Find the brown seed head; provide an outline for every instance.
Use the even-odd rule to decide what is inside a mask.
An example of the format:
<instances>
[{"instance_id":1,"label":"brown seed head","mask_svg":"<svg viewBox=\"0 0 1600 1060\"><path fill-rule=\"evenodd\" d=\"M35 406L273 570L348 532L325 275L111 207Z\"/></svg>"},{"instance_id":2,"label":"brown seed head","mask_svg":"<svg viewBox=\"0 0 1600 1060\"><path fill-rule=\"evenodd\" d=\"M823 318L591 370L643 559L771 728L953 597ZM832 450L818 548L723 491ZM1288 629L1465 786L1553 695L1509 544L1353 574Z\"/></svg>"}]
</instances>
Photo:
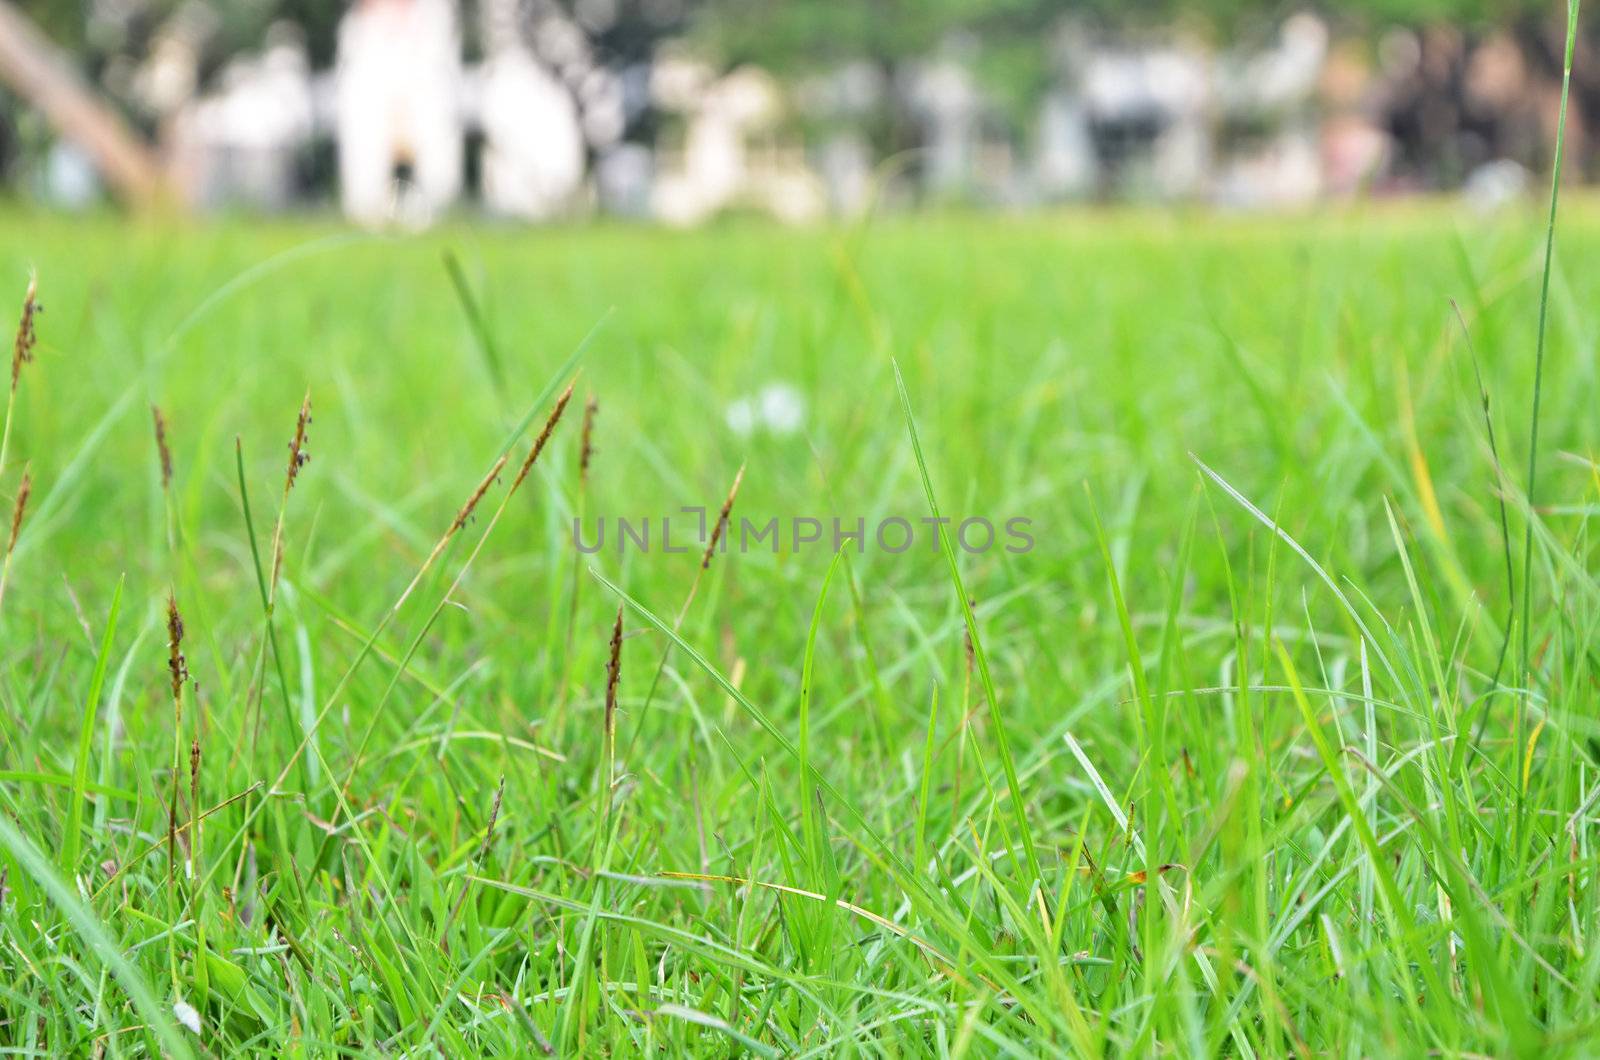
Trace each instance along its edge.
<instances>
[{"instance_id":1,"label":"brown seed head","mask_svg":"<svg viewBox=\"0 0 1600 1060\"><path fill-rule=\"evenodd\" d=\"M573 383L568 386L559 398L550 415L533 444L528 455L521 466L511 488L513 492L521 485L541 453L561 417L573 391Z\"/></svg>"},{"instance_id":2,"label":"brown seed head","mask_svg":"<svg viewBox=\"0 0 1600 1060\"><path fill-rule=\"evenodd\" d=\"M741 484L745 466L741 465L728 494L720 510L716 524L713 528L702 557L701 570L708 569L721 535L729 519L731 511Z\"/></svg>"},{"instance_id":3,"label":"brown seed head","mask_svg":"<svg viewBox=\"0 0 1600 1060\"><path fill-rule=\"evenodd\" d=\"M43 311L43 306L36 301L36 276L30 276L15 340L12 362L11 379L12 391L16 389L23 364L33 361L33 351L37 340L35 324L37 315Z\"/></svg>"},{"instance_id":4,"label":"brown seed head","mask_svg":"<svg viewBox=\"0 0 1600 1060\"><path fill-rule=\"evenodd\" d=\"M15 550L26 508L31 492L31 477L29 472L25 469L16 495L7 549L8 555Z\"/></svg>"},{"instance_id":5,"label":"brown seed head","mask_svg":"<svg viewBox=\"0 0 1600 1060\"><path fill-rule=\"evenodd\" d=\"M451 535L463 528L471 517L474 510L493 482L497 479L507 460L506 456L502 455L458 512L450 530Z\"/></svg>"},{"instance_id":6,"label":"brown seed head","mask_svg":"<svg viewBox=\"0 0 1600 1060\"><path fill-rule=\"evenodd\" d=\"M609 646L609 658L606 668L607 680L605 702L605 731L608 736L614 734L615 714L620 676L620 655L623 627L623 606L619 605Z\"/></svg>"},{"instance_id":7,"label":"brown seed head","mask_svg":"<svg viewBox=\"0 0 1600 1060\"><path fill-rule=\"evenodd\" d=\"M167 438L167 424L160 408L152 403L151 410L153 418L155 438L157 444L161 471L162 488L165 490L169 487L173 472L173 462Z\"/></svg>"},{"instance_id":8,"label":"brown seed head","mask_svg":"<svg viewBox=\"0 0 1600 1060\"><path fill-rule=\"evenodd\" d=\"M186 660L182 650L184 627L174 594L169 594L167 610L167 623L169 642L169 669L174 700L180 699L183 684L189 677Z\"/></svg>"},{"instance_id":9,"label":"brown seed head","mask_svg":"<svg viewBox=\"0 0 1600 1060\"><path fill-rule=\"evenodd\" d=\"M598 401L592 394L587 398L581 436L580 467L580 483L586 483L594 451L592 442L594 422L598 411Z\"/></svg>"},{"instance_id":10,"label":"brown seed head","mask_svg":"<svg viewBox=\"0 0 1600 1060\"><path fill-rule=\"evenodd\" d=\"M505 778L503 773L500 778L487 821L484 840L479 853L479 861L487 854L501 808L505 789Z\"/></svg>"},{"instance_id":11,"label":"brown seed head","mask_svg":"<svg viewBox=\"0 0 1600 1060\"><path fill-rule=\"evenodd\" d=\"M969 675L973 672L975 663L975 651L970 629L963 629L963 641L966 670ZM968 597L968 608L976 608L976 599Z\"/></svg>"},{"instance_id":12,"label":"brown seed head","mask_svg":"<svg viewBox=\"0 0 1600 1060\"><path fill-rule=\"evenodd\" d=\"M297 419L295 434L289 446L290 454L286 479L285 492L292 488L301 469L311 459L307 447L307 430L311 420L311 405L310 394L308 389Z\"/></svg>"}]
</instances>

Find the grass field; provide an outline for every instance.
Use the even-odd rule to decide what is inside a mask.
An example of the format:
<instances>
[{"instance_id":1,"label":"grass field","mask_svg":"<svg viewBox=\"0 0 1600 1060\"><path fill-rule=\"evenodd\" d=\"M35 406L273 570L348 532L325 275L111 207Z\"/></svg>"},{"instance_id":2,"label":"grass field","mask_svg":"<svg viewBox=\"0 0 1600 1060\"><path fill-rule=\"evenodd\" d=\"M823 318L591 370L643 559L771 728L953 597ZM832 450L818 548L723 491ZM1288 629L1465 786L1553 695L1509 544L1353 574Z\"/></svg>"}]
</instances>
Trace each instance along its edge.
<instances>
[{"instance_id":1,"label":"grass field","mask_svg":"<svg viewBox=\"0 0 1600 1060\"><path fill-rule=\"evenodd\" d=\"M456 228L405 241L355 237L309 223L180 227L7 212L0 220L0 269L8 317L38 267L37 357L22 368L0 490L8 507L26 466L32 489L0 594L0 1040L13 1054L371 1052L520 1055L1587 1055L1600 1032L1599 583L1590 519L1600 501L1596 346L1600 208L1564 202L1551 278L1530 572L1522 554L1545 224L1539 208L1484 220L1440 206L1383 208L1313 219L1124 215L903 219L858 230L791 232L743 222L685 235L609 227L533 232ZM701 559L699 544L579 553L571 524L718 509L743 465L731 526L779 519L785 540ZM1031 520L1032 549L940 552L927 525L910 550L834 548L830 522L929 517L930 492L944 517ZM733 430L727 409L781 381L797 424ZM571 378L574 397L521 488L515 471ZM309 388L308 461L285 494L289 447ZM619 602L625 603L613 711L607 672ZM585 400L597 400L587 480L580 480ZM464 521L456 516L504 452L510 460ZM161 409L172 474L165 486L150 405ZM796 516L822 520L821 542L793 543Z\"/></svg>"}]
</instances>

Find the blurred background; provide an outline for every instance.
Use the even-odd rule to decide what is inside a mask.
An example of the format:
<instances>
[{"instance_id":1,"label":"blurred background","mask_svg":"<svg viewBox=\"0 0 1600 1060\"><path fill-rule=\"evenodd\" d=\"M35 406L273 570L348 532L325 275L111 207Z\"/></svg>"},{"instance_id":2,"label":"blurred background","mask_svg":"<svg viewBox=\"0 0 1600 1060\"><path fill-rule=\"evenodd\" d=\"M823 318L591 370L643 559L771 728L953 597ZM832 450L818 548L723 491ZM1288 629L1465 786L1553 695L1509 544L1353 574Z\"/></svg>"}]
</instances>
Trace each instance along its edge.
<instances>
[{"instance_id":1,"label":"blurred background","mask_svg":"<svg viewBox=\"0 0 1600 1060\"><path fill-rule=\"evenodd\" d=\"M1243 209L1299 207L1317 201L1450 190L1488 208L1532 192L1553 148L1566 10L1559 0L1361 0L1318 7L1251 0L1045 2L1034 0L221 0L0 0L0 195L75 210L111 203L185 211L339 211L359 224L421 226L451 214L534 222L609 214L687 226L732 212L760 213L793 222L940 205L1018 209L1064 202L1175 202ZM1600 106L1600 20L1584 19L1575 66L1568 171L1575 181L1594 175Z\"/></svg>"}]
</instances>

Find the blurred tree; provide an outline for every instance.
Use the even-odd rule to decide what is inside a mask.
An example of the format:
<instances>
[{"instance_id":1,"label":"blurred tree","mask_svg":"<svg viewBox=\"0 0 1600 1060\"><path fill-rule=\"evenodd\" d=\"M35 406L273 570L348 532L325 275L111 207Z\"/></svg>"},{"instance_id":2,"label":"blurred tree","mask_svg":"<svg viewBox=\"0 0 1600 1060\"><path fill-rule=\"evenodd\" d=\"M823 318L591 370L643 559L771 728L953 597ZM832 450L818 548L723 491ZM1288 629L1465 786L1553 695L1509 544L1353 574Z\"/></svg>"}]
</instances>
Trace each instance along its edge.
<instances>
[{"instance_id":1,"label":"blurred tree","mask_svg":"<svg viewBox=\"0 0 1600 1060\"><path fill-rule=\"evenodd\" d=\"M1495 33L1508 34L1524 57L1529 75L1544 83L1558 76L1566 9L1563 0L1350 0L1340 3L1293 0L1080 0L870 0L853 4L826 0L702 0L694 13L694 36L709 52L730 65L751 61L788 76L819 72L852 61L869 61L890 81L902 78L909 66L935 53L944 41L963 37L977 42L969 61L1001 116L1024 136L1041 95L1056 76L1049 42L1069 22L1093 37L1124 40L1150 34L1170 39L1174 33L1225 47L1264 45L1288 15L1309 9L1323 16L1340 35L1366 38L1373 49L1389 30L1421 30L1452 35L1465 46ZM1406 136L1418 113L1460 108L1467 47L1448 62L1436 62L1397 88L1410 96L1397 102L1396 131ZM1600 9L1586 14L1574 80L1575 122L1600 117ZM868 130L879 151L894 152L919 142L915 125L892 99L880 122ZM1449 127L1428 130L1438 143L1417 145L1431 165L1462 123L1446 123ZM1430 60L1440 50L1430 44Z\"/></svg>"},{"instance_id":2,"label":"blurred tree","mask_svg":"<svg viewBox=\"0 0 1600 1060\"><path fill-rule=\"evenodd\" d=\"M125 121L84 81L70 54L51 41L28 16L6 0L0 0L0 83L6 84L23 101L41 111L59 134L77 143L93 160L114 191L127 202L142 205L155 201L164 190L160 159Z\"/></svg>"},{"instance_id":3,"label":"blurred tree","mask_svg":"<svg viewBox=\"0 0 1600 1060\"><path fill-rule=\"evenodd\" d=\"M1179 34L1227 47L1264 43L1285 17L1308 7L1322 14L1341 35L1366 38L1371 53L1391 28L1457 34L1467 45L1455 59L1438 60L1440 44L1431 43L1432 68L1406 83L1396 128L1409 128L1421 113L1459 108L1467 51L1493 34L1513 40L1530 79L1544 85L1559 72L1564 0L1250 0L637 0L519 0L529 41L587 108L599 82L589 74L595 64L620 76L627 102L626 136L648 142L657 131L648 100L648 65L663 41L685 38L713 61L729 68L750 61L789 79L827 72L847 62L866 62L888 83L903 88L910 69L953 40L970 42L961 55L985 88L992 119L1006 122L1013 134L1027 135L1041 95L1059 76L1051 42L1068 22L1094 38L1111 40ZM233 56L261 45L268 26L282 19L301 27L314 68L331 65L346 0L11 0L134 127L153 135L156 120L133 100L133 74L159 35L184 18L201 25L198 82L204 87ZM1581 128L1600 121L1600 3L1586 13L1574 78L1574 120ZM862 130L881 154L918 146L924 133L896 90ZM555 21L580 32L585 63L554 62L540 41L540 25ZM17 100L0 94L0 170L23 142ZM489 0L460 0L469 56L473 55L478 12ZM1427 134L1442 144L1453 136L1452 127L1435 125ZM1433 164L1432 147L1419 146L1419 164Z\"/></svg>"}]
</instances>

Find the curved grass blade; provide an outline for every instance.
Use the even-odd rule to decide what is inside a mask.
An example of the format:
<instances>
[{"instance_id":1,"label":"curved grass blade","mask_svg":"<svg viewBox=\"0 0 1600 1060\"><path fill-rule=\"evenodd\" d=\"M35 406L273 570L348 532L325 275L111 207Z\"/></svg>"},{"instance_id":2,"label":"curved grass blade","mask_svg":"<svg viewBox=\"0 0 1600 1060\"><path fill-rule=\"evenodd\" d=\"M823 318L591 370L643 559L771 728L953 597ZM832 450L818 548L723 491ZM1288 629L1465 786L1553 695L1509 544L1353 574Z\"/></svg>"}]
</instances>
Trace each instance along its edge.
<instances>
[{"instance_id":1,"label":"curved grass blade","mask_svg":"<svg viewBox=\"0 0 1600 1060\"><path fill-rule=\"evenodd\" d=\"M994 723L995 738L1006 780L1016 826L1020 835L1030 876L1029 889L1038 886L1043 876L1027 818L1026 808L1009 742L1004 718L999 706L986 652L981 639L970 599L963 584L954 550L941 518L917 432L909 398L897 360L894 364L895 381L926 499L933 516L952 584L957 595L976 661L990 716Z\"/></svg>"},{"instance_id":2,"label":"curved grass blade","mask_svg":"<svg viewBox=\"0 0 1600 1060\"><path fill-rule=\"evenodd\" d=\"M128 960L88 905L84 903L27 836L23 834L6 814L0 813L0 845L7 849L25 871L35 879L68 920L87 946L122 985L152 1032L169 1054L180 1057L193 1057L193 1052L141 972Z\"/></svg>"},{"instance_id":3,"label":"curved grass blade","mask_svg":"<svg viewBox=\"0 0 1600 1060\"><path fill-rule=\"evenodd\" d=\"M111 649L116 630L125 576L119 578L93 671L81 721L77 754L72 777L72 789L67 826L63 839L61 867L71 879L76 872L80 847L83 815L83 805L88 784L89 760L95 722Z\"/></svg>"}]
</instances>

